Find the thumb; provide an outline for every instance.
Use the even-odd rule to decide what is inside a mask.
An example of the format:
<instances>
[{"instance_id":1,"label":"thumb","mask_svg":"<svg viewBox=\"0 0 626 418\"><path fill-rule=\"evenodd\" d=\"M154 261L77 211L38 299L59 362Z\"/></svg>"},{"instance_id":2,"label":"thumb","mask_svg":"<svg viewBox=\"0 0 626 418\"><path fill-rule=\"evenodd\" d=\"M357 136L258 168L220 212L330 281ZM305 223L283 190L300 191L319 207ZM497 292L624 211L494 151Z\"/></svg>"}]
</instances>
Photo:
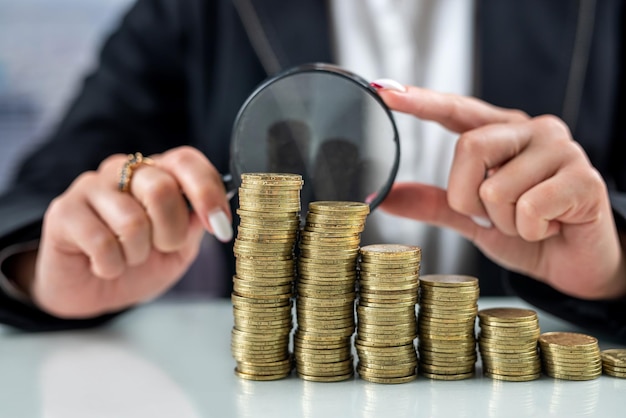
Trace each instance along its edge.
<instances>
[{"instance_id":1,"label":"thumb","mask_svg":"<svg viewBox=\"0 0 626 418\"><path fill-rule=\"evenodd\" d=\"M437 226L450 228L455 230L468 239L473 240L479 227L469 217L454 211L448 204L446 190L433 186L418 183L404 182L399 182L394 184L384 201L380 204L379 208L389 214L412 219Z\"/></svg>"}]
</instances>

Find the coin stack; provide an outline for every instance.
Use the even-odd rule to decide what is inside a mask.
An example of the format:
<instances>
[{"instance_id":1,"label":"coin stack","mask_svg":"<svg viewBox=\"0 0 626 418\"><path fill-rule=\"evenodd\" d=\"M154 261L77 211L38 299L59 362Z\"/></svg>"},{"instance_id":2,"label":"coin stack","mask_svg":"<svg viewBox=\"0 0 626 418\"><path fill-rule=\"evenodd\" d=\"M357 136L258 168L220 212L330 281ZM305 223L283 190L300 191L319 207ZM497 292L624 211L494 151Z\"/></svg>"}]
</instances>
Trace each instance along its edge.
<instances>
[{"instance_id":1,"label":"coin stack","mask_svg":"<svg viewBox=\"0 0 626 418\"><path fill-rule=\"evenodd\" d=\"M283 378L290 374L292 367L292 359L289 350L289 339L292 326L292 303L295 262L294 249L299 228L300 192L303 183L301 176L289 174L242 173L242 183L239 189L239 207L237 211L240 221L234 246L236 261L236 273L233 279L233 290L232 297L234 317L231 345L232 354L237 362L235 373L242 378L254 380L273 380Z\"/></svg>"},{"instance_id":2,"label":"coin stack","mask_svg":"<svg viewBox=\"0 0 626 418\"><path fill-rule=\"evenodd\" d=\"M591 380L599 377L602 373L602 361L597 339L591 336L579 333L565 332L550 332L540 335L539 340L543 369L547 375L557 379L572 380Z\"/></svg>"},{"instance_id":3,"label":"coin stack","mask_svg":"<svg viewBox=\"0 0 626 418\"><path fill-rule=\"evenodd\" d=\"M603 365L603 369L604 373L613 376L613 377L626 378L626 349L606 349L601 352L601 356Z\"/></svg>"},{"instance_id":4,"label":"coin stack","mask_svg":"<svg viewBox=\"0 0 626 418\"><path fill-rule=\"evenodd\" d=\"M477 357L474 330L477 311L477 301L479 294L478 279L472 276L454 275L426 275L420 277L420 296L418 320L418 345L420 368L420 373L429 378L441 380L459 380L468 378L473 376Z\"/></svg>"},{"instance_id":5,"label":"coin stack","mask_svg":"<svg viewBox=\"0 0 626 418\"><path fill-rule=\"evenodd\" d=\"M362 379L378 383L405 383L415 379L418 364L414 341L417 336L417 324L415 309L418 298L419 274L421 258L421 248L413 246L388 244L363 246L360 251L361 260L359 266L359 303L357 307L357 334L355 344L359 360L357 371Z\"/></svg>"},{"instance_id":6,"label":"coin stack","mask_svg":"<svg viewBox=\"0 0 626 418\"><path fill-rule=\"evenodd\" d=\"M537 342L540 332L537 314L533 310L517 308L494 308L478 311L480 329L479 344L483 367L483 374L494 379L510 381L528 381L538 379L541 375L541 364L537 347Z\"/></svg>"},{"instance_id":7,"label":"coin stack","mask_svg":"<svg viewBox=\"0 0 626 418\"><path fill-rule=\"evenodd\" d=\"M354 309L356 274L356 265L360 242L360 234L364 227L369 208L366 203L333 201L310 202L305 226L300 235L296 307L298 327L294 337L294 350L297 374L305 380L331 382L345 380L353 376L354 370L351 341L355 326Z\"/></svg>"}]
</instances>

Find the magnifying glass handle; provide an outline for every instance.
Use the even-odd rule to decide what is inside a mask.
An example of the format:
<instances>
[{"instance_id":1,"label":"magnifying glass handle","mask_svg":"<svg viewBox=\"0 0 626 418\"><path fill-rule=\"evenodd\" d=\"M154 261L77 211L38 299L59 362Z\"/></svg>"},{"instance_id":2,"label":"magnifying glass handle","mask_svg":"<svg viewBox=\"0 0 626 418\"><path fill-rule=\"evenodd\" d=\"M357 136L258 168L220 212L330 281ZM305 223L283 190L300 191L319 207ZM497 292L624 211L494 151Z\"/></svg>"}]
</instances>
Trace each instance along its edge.
<instances>
[{"instance_id":1,"label":"magnifying glass handle","mask_svg":"<svg viewBox=\"0 0 626 418\"><path fill-rule=\"evenodd\" d=\"M226 189L226 197L229 202L237 193L237 189L233 182L233 176L229 173L222 175L222 180Z\"/></svg>"}]
</instances>

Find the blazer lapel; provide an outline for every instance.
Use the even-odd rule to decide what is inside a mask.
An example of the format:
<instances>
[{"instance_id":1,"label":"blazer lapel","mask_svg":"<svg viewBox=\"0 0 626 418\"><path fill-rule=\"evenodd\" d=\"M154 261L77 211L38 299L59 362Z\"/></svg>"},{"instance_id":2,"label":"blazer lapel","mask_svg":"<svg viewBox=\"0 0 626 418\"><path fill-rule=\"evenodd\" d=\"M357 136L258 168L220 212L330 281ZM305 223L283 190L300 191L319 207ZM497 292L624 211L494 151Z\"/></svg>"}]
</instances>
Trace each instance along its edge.
<instances>
[{"instance_id":1,"label":"blazer lapel","mask_svg":"<svg viewBox=\"0 0 626 418\"><path fill-rule=\"evenodd\" d=\"M277 0L233 0L239 14L244 24L247 33L268 74L270 75L293 66L311 62L332 62L329 15L326 2L321 0L301 0L297 1Z\"/></svg>"},{"instance_id":2,"label":"blazer lapel","mask_svg":"<svg viewBox=\"0 0 626 418\"><path fill-rule=\"evenodd\" d=\"M476 73L477 95L487 101L501 106L521 109L532 115L549 114L562 115L564 98L570 73L570 65L574 48L578 15L578 1L554 2L542 0L478 0L476 27Z\"/></svg>"}]
</instances>

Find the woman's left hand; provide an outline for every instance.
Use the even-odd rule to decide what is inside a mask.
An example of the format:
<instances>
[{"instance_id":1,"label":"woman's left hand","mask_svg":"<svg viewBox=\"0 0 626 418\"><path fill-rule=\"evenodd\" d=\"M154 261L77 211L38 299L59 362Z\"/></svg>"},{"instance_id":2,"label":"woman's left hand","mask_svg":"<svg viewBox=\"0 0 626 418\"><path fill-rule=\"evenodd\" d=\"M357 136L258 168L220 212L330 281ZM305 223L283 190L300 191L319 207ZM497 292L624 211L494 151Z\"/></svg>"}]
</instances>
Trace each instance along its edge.
<instances>
[{"instance_id":1,"label":"woman's left hand","mask_svg":"<svg viewBox=\"0 0 626 418\"><path fill-rule=\"evenodd\" d=\"M389 213L456 230L471 241L496 263L535 278L570 296L588 299L616 298L626 295L626 270L623 251L613 217L605 182L596 169L592 166L580 145L574 141L566 124L555 116L541 116L532 118L520 111L496 107L474 98L439 93L415 87L408 86L405 93L382 88L379 93L390 108L441 124L446 128L460 134L456 147L447 190L419 183L396 183L380 208Z\"/></svg>"}]
</instances>

